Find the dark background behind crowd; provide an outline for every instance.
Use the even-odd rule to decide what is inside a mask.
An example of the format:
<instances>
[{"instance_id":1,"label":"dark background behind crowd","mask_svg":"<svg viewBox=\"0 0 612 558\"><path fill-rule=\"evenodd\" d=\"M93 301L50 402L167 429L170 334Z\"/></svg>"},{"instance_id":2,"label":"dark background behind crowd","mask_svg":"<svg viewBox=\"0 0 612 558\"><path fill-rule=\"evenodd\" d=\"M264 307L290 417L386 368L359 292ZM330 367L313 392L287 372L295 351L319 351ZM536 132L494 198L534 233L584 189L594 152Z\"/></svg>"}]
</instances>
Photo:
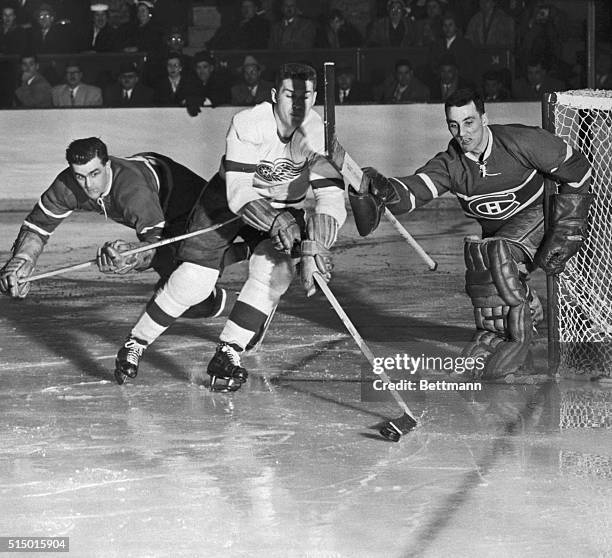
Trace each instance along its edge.
<instances>
[{"instance_id":1,"label":"dark background behind crowd","mask_svg":"<svg viewBox=\"0 0 612 558\"><path fill-rule=\"evenodd\" d=\"M481 89L487 101L539 100L544 92L586 87L586 1L480 0L230 0L222 2L189 0L104 0L2 0L2 26L0 34L0 107L183 106L194 116L205 106L252 105L269 99L277 64L290 60L309 62L319 69L323 60L336 60L337 100L338 104L440 102L459 87L470 85ZM596 1L596 88L612 89L611 2Z\"/></svg>"}]
</instances>

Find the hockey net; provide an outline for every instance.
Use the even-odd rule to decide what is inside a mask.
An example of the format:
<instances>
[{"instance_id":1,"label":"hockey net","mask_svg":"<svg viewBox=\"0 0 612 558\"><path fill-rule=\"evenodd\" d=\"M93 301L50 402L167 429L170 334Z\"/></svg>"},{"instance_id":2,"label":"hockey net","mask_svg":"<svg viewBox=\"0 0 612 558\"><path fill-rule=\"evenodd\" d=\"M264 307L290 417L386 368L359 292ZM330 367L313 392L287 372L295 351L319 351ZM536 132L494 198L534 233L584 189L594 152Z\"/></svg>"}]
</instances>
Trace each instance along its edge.
<instances>
[{"instance_id":1,"label":"hockey net","mask_svg":"<svg viewBox=\"0 0 612 558\"><path fill-rule=\"evenodd\" d=\"M565 271L557 278L555 310L557 326L559 374L581 374L610 376L612 365L612 97L612 91L594 90L577 90L556 94L554 105L554 133L562 138L573 148L580 150L588 159L592 166L592 192L596 195L589 216L589 235L579 253L569 261Z\"/></svg>"}]
</instances>

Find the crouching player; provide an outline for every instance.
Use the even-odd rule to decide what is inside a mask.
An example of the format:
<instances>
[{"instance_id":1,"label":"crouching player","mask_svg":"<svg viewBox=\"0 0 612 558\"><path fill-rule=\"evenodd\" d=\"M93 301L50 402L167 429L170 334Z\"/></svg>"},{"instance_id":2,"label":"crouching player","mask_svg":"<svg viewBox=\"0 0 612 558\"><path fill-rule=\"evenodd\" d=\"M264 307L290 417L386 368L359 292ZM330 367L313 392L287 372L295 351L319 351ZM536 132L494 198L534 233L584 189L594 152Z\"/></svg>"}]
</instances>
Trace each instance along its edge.
<instances>
[{"instance_id":1,"label":"crouching player","mask_svg":"<svg viewBox=\"0 0 612 558\"><path fill-rule=\"evenodd\" d=\"M324 158L324 132L322 118L312 109L316 96L316 72L309 65L289 63L281 66L272 95L272 103L266 102L234 115L226 140L226 152L219 172L213 177L193 215L189 228L203 228L237 214L241 219L210 234L185 240L179 248L179 258L184 261L150 302L117 355L115 377L119 383L136 375L139 361L145 348L161 335L186 308L198 302L210 291L223 264L222 256L238 236L250 247L249 274L220 336L219 344L207 370L213 391L236 391L247 380L247 372L241 365L240 354L258 336L297 272L294 257L299 259L301 280L308 296L315 292L314 273L318 271L329 280L331 271L331 257L329 252L346 217L342 179ZM308 189L312 188L315 203L313 212L306 214L303 208Z\"/></svg>"},{"instance_id":2,"label":"crouching player","mask_svg":"<svg viewBox=\"0 0 612 558\"><path fill-rule=\"evenodd\" d=\"M0 271L0 292L15 298L25 298L30 290L30 283L22 281L33 273L37 260L54 230L74 211L95 212L135 230L139 242L109 241L99 248L96 257L100 271L106 273L124 273L154 268L160 276L158 287L165 282L177 265L174 244L124 257L121 252L181 234L185 231L189 215L201 192L206 187L206 181L185 167L161 154L145 153L126 158L109 156L107 146L99 138L91 137L72 141L65 152L69 166L58 175L25 219L13 245L10 258ZM193 309L193 316L210 316L221 313L227 293L221 289L211 289L210 296L197 309Z\"/></svg>"},{"instance_id":3,"label":"crouching player","mask_svg":"<svg viewBox=\"0 0 612 558\"><path fill-rule=\"evenodd\" d=\"M466 216L477 220L482 228L482 238L471 236L465 238L466 290L473 303L476 329L493 332L511 341L528 341L544 313L535 291L528 286L529 273L539 266L548 274L561 273L568 259L577 252L585 236L588 212L592 197L589 193L591 171L586 158L559 138L540 128L515 124L501 125L489 124L482 98L472 89L460 89L445 101L446 122L452 138L446 150L436 155L410 177L387 178L373 169L366 169L360 195L352 191L349 197L359 231L364 236L376 228L385 206L396 215L411 211L446 192L451 192L457 197ZM551 226L545 235L543 206L544 176L560 183L559 193L553 196Z\"/></svg>"}]
</instances>

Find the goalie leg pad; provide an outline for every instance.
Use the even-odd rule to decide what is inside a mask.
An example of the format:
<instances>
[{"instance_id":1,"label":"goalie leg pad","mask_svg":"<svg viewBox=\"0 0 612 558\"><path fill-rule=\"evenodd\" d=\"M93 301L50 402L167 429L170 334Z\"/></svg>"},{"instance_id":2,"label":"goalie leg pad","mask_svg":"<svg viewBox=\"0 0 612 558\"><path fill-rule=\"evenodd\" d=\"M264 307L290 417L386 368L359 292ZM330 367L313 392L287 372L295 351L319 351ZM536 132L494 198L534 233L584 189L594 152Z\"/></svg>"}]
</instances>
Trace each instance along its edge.
<instances>
[{"instance_id":1,"label":"goalie leg pad","mask_svg":"<svg viewBox=\"0 0 612 558\"><path fill-rule=\"evenodd\" d=\"M354 217L356 226L360 236L365 237L374 231L378 226L385 209L385 203L368 192L360 195L349 187L349 200Z\"/></svg>"},{"instance_id":2,"label":"goalie leg pad","mask_svg":"<svg viewBox=\"0 0 612 558\"><path fill-rule=\"evenodd\" d=\"M471 236L465 239L464 253L466 266L466 291L473 303L476 328L503 335L508 340L525 342L530 339L533 332L533 326L524 284L521 280L518 267L512 256L510 247L505 239L493 237L484 240Z\"/></svg>"}]
</instances>

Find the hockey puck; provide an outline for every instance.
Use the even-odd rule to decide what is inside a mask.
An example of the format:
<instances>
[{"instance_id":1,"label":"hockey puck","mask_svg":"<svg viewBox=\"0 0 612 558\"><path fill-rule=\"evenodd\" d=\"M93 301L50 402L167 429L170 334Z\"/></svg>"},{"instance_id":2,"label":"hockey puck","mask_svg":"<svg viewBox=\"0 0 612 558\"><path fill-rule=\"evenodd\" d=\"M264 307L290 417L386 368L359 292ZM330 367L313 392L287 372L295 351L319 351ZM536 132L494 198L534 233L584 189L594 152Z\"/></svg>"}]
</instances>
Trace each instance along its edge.
<instances>
[{"instance_id":1,"label":"hockey puck","mask_svg":"<svg viewBox=\"0 0 612 558\"><path fill-rule=\"evenodd\" d=\"M406 413L402 417L389 421L383 426L379 432L384 438L394 442L398 442L403 434L407 433L417 426L417 422L413 417Z\"/></svg>"},{"instance_id":2,"label":"hockey puck","mask_svg":"<svg viewBox=\"0 0 612 558\"><path fill-rule=\"evenodd\" d=\"M397 430L393 428L389 425L385 425L380 431L380 433L384 438L397 443L400 439L401 435Z\"/></svg>"}]
</instances>

